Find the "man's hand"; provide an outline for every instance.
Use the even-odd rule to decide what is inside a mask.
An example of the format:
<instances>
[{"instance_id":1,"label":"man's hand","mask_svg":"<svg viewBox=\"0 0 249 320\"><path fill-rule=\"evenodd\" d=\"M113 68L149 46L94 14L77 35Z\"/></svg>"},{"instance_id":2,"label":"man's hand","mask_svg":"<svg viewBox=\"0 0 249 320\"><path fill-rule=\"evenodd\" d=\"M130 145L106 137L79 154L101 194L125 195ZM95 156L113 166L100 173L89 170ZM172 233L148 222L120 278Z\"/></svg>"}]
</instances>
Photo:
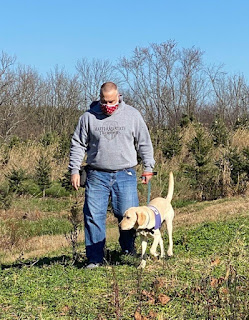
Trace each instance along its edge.
<instances>
[{"instance_id":1,"label":"man's hand","mask_svg":"<svg viewBox=\"0 0 249 320\"><path fill-rule=\"evenodd\" d=\"M77 191L80 186L80 175L78 174L72 174L71 177L71 183L73 187L74 187Z\"/></svg>"},{"instance_id":2,"label":"man's hand","mask_svg":"<svg viewBox=\"0 0 249 320\"><path fill-rule=\"evenodd\" d=\"M150 180L153 176L154 175L153 172L148 172L144 171L142 175L142 183L144 184L148 184Z\"/></svg>"}]
</instances>

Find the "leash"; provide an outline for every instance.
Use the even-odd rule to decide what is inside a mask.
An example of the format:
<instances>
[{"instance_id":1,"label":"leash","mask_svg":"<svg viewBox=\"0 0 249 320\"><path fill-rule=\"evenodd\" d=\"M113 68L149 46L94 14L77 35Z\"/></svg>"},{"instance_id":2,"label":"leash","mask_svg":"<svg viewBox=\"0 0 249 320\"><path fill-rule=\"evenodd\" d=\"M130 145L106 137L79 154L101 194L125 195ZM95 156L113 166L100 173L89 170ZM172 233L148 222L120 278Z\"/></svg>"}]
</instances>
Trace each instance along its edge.
<instances>
[{"instance_id":1,"label":"leash","mask_svg":"<svg viewBox=\"0 0 249 320\"><path fill-rule=\"evenodd\" d=\"M147 201L147 204L149 204L151 195L151 180L149 180L148 185ZM152 176L157 175L157 172L152 172L150 173L142 174L142 179L145 179L145 176Z\"/></svg>"}]
</instances>

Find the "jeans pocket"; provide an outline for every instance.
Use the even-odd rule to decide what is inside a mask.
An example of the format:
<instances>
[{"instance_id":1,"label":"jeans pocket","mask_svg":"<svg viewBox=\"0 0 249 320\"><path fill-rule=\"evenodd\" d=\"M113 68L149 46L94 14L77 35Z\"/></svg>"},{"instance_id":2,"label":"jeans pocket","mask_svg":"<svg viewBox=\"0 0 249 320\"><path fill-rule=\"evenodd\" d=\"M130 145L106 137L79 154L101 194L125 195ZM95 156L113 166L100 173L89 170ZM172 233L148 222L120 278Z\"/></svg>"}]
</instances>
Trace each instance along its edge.
<instances>
[{"instance_id":1,"label":"jeans pocket","mask_svg":"<svg viewBox=\"0 0 249 320\"><path fill-rule=\"evenodd\" d=\"M128 169L124 169L125 173L129 176L131 176L136 177L136 173L135 169L131 168L126 168Z\"/></svg>"}]
</instances>

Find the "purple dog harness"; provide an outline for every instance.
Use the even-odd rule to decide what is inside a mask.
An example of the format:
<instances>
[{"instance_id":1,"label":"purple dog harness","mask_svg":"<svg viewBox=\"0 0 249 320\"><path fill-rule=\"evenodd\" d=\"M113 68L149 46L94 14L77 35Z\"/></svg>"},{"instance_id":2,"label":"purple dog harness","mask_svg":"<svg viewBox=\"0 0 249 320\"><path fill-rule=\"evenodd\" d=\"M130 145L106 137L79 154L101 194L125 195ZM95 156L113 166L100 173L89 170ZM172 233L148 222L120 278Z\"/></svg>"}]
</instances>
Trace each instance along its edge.
<instances>
[{"instance_id":1,"label":"purple dog harness","mask_svg":"<svg viewBox=\"0 0 249 320\"><path fill-rule=\"evenodd\" d=\"M149 205L147 206L154 212L155 218L155 225L154 230L159 229L160 229L161 225L161 216L159 212L156 207Z\"/></svg>"}]
</instances>

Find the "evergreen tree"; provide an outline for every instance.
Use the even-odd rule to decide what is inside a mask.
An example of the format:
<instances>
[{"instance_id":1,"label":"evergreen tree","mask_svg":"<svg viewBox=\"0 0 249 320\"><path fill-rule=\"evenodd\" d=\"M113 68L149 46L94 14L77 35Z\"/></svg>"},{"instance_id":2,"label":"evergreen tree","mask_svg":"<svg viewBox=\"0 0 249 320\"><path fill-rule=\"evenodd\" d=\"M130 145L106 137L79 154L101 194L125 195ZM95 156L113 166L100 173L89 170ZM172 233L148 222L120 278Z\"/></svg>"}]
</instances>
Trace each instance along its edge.
<instances>
[{"instance_id":1,"label":"evergreen tree","mask_svg":"<svg viewBox=\"0 0 249 320\"><path fill-rule=\"evenodd\" d=\"M22 184L27 178L27 176L25 172L22 168L18 169L13 169L7 177L8 182L10 191L18 194L22 194L24 190L23 189L23 184Z\"/></svg>"},{"instance_id":2,"label":"evergreen tree","mask_svg":"<svg viewBox=\"0 0 249 320\"><path fill-rule=\"evenodd\" d=\"M213 137L213 142L215 146L221 146L219 145L226 146L227 146L228 142L228 131L223 120L222 120L218 115L212 124L211 128L211 132Z\"/></svg>"},{"instance_id":3,"label":"evergreen tree","mask_svg":"<svg viewBox=\"0 0 249 320\"><path fill-rule=\"evenodd\" d=\"M181 152L181 148L182 148L180 132L179 128L178 128L175 130L169 131L163 144L162 149L163 155L168 159L170 159L177 155Z\"/></svg>"},{"instance_id":4,"label":"evergreen tree","mask_svg":"<svg viewBox=\"0 0 249 320\"><path fill-rule=\"evenodd\" d=\"M51 168L49 160L43 155L42 155L38 161L36 168L36 173L37 183L41 189L43 193L43 197L45 197L45 193L46 189L50 187L51 183Z\"/></svg>"},{"instance_id":5,"label":"evergreen tree","mask_svg":"<svg viewBox=\"0 0 249 320\"><path fill-rule=\"evenodd\" d=\"M196 130L196 135L190 142L188 146L189 154L192 158L192 161L188 161L188 163L182 165L186 175L190 180L190 184L196 192L197 197L203 200L208 199L217 198L217 187L218 169L215 165L213 161L211 156L212 146L213 146L211 137L206 133L203 127L199 126Z\"/></svg>"}]
</instances>

